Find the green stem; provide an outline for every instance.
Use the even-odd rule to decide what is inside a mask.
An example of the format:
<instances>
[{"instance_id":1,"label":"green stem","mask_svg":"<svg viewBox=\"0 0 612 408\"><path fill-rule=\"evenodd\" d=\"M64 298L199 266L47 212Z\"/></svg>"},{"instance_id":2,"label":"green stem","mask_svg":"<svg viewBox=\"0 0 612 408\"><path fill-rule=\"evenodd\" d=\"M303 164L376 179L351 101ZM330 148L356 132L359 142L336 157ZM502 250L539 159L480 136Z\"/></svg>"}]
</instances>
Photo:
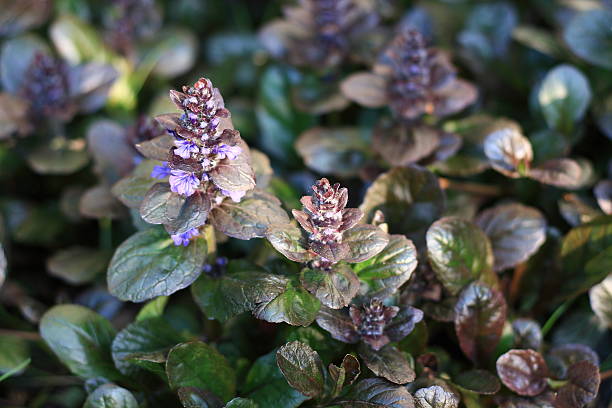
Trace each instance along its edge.
<instances>
[{"instance_id":1,"label":"green stem","mask_svg":"<svg viewBox=\"0 0 612 408\"><path fill-rule=\"evenodd\" d=\"M101 249L108 250L112 249L112 220L108 217L99 219L99 244Z\"/></svg>"},{"instance_id":2,"label":"green stem","mask_svg":"<svg viewBox=\"0 0 612 408\"><path fill-rule=\"evenodd\" d=\"M557 321L567 310L572 304L575 301L576 297L573 297L568 299L558 307L552 314L549 318L544 325L542 329L542 337L545 337L552 328Z\"/></svg>"},{"instance_id":3,"label":"green stem","mask_svg":"<svg viewBox=\"0 0 612 408\"><path fill-rule=\"evenodd\" d=\"M548 386L554 390L561 388L569 382L566 380L554 380L550 378L548 378L547 380Z\"/></svg>"}]
</instances>

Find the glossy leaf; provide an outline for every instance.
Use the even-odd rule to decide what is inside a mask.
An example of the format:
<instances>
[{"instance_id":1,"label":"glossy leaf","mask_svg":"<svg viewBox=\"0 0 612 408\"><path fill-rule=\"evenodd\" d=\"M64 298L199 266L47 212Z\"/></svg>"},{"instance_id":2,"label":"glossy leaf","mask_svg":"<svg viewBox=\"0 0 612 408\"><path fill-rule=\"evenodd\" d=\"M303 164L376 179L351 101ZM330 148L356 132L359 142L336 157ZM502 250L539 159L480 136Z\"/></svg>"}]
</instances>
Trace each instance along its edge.
<instances>
[{"instance_id":1,"label":"glossy leaf","mask_svg":"<svg viewBox=\"0 0 612 408\"><path fill-rule=\"evenodd\" d=\"M157 162L150 160L143 160L131 174L123 178L113 185L111 191L116 198L129 208L139 208L148 190L160 181L149 176Z\"/></svg>"},{"instance_id":2,"label":"glossy leaf","mask_svg":"<svg viewBox=\"0 0 612 408\"><path fill-rule=\"evenodd\" d=\"M417 265L417 258L416 249L413 243L403 235L390 235L388 245L378 254L366 261L354 265L353 269L361 281L367 283L362 289L362 294L366 294L370 297L377 297L383 299L393 293L401 286L410 279Z\"/></svg>"},{"instance_id":3,"label":"glossy leaf","mask_svg":"<svg viewBox=\"0 0 612 408\"><path fill-rule=\"evenodd\" d=\"M187 387L182 387L178 388L177 393L181 403L184 408L223 408L224 404L214 393L194 387L189 386Z\"/></svg>"},{"instance_id":4,"label":"glossy leaf","mask_svg":"<svg viewBox=\"0 0 612 408\"><path fill-rule=\"evenodd\" d=\"M373 350L370 346L362 343L359 348L359 355L367 367L377 376L382 377L396 384L405 384L415 380L416 375L410 364L402 352L392 345L388 345L377 351Z\"/></svg>"},{"instance_id":5,"label":"glossy leaf","mask_svg":"<svg viewBox=\"0 0 612 408\"><path fill-rule=\"evenodd\" d=\"M483 231L471 222L455 217L446 217L437 221L428 229L426 237L429 261L437 277L447 290L456 295L464 287L472 281L480 281L492 285L496 285L496 278L493 272L493 252L488 238Z\"/></svg>"},{"instance_id":6,"label":"glossy leaf","mask_svg":"<svg viewBox=\"0 0 612 408\"><path fill-rule=\"evenodd\" d=\"M539 88L538 95L538 102L545 119L549 127L560 131L567 134L573 128L573 123L582 119L591 100L591 90L587 78L579 70L572 66L563 64L556 67L549 71Z\"/></svg>"},{"instance_id":7,"label":"glossy leaf","mask_svg":"<svg viewBox=\"0 0 612 408\"><path fill-rule=\"evenodd\" d=\"M303 287L313 294L324 305L333 309L339 309L348 305L359 289L360 285L359 280L351 268L344 264L337 264L329 271L306 268L301 271L301 280Z\"/></svg>"},{"instance_id":8,"label":"glossy leaf","mask_svg":"<svg viewBox=\"0 0 612 408\"><path fill-rule=\"evenodd\" d=\"M359 224L354 227L349 229L343 233L342 242L349 246L349 252L347 256L342 258L345 262L354 263L362 262L380 253L387 245L389 241L388 235L380 228L366 224Z\"/></svg>"},{"instance_id":9,"label":"glossy leaf","mask_svg":"<svg viewBox=\"0 0 612 408\"><path fill-rule=\"evenodd\" d=\"M595 186L594 191L595 196L600 207L604 213L608 215L612 215L612 180L602 180Z\"/></svg>"},{"instance_id":10,"label":"glossy leaf","mask_svg":"<svg viewBox=\"0 0 612 408\"><path fill-rule=\"evenodd\" d=\"M39 37L30 34L17 37L9 40L3 43L0 53L0 75L2 86L4 90L13 94L17 94L22 87L25 75L28 68L36 53L41 52L47 54L50 52L47 45Z\"/></svg>"},{"instance_id":11,"label":"glossy leaf","mask_svg":"<svg viewBox=\"0 0 612 408\"><path fill-rule=\"evenodd\" d=\"M399 386L378 378L363 379L354 385L348 394L335 400L333 403L343 408L414 408L414 400L405 387Z\"/></svg>"},{"instance_id":12,"label":"glossy leaf","mask_svg":"<svg viewBox=\"0 0 612 408\"><path fill-rule=\"evenodd\" d=\"M171 192L169 183L156 183L145 195L139 209L142 219L147 222L153 224L163 224L169 222L178 216L182 208L186 207L186 203L187 199L177 193Z\"/></svg>"},{"instance_id":13,"label":"glossy leaf","mask_svg":"<svg viewBox=\"0 0 612 408\"><path fill-rule=\"evenodd\" d=\"M298 286L297 282L289 281L286 286L283 292L277 295L268 296L256 305L253 310L253 314L256 318L268 321L274 323L284 322L296 326L308 326L314 321L321 306L320 301L313 296L304 289Z\"/></svg>"},{"instance_id":14,"label":"glossy leaf","mask_svg":"<svg viewBox=\"0 0 612 408\"><path fill-rule=\"evenodd\" d=\"M294 341L286 344L280 348L276 353L276 361L281 371L289 384L307 397L314 398L320 397L324 393L325 383L325 374L322 361L317 353L307 345L298 341Z\"/></svg>"},{"instance_id":15,"label":"glossy leaf","mask_svg":"<svg viewBox=\"0 0 612 408\"><path fill-rule=\"evenodd\" d=\"M200 341L179 344L171 349L167 357L166 370L170 386L175 389L181 387L197 387L214 393L225 401L229 401L235 395L236 383L236 374L224 356L212 347Z\"/></svg>"},{"instance_id":16,"label":"glossy leaf","mask_svg":"<svg viewBox=\"0 0 612 408\"><path fill-rule=\"evenodd\" d=\"M205 194L195 193L185 199L177 212L168 206L166 210L166 215L168 219L164 224L165 230L170 234L181 234L193 229L198 228L205 224L207 220L211 206L209 198Z\"/></svg>"},{"instance_id":17,"label":"glossy leaf","mask_svg":"<svg viewBox=\"0 0 612 408\"><path fill-rule=\"evenodd\" d=\"M380 153L387 162L394 166L403 166L414 163L431 155L440 147L442 135L440 131L434 128L425 126L409 126L402 124L393 123L385 125L381 125L374 130L373 144L373 148Z\"/></svg>"},{"instance_id":18,"label":"glossy leaf","mask_svg":"<svg viewBox=\"0 0 612 408\"><path fill-rule=\"evenodd\" d=\"M499 205L485 210L478 215L475 222L485 233L490 239L494 257L494 268L497 272L525 261L536 252L545 241L547 223L541 212L534 208L515 203Z\"/></svg>"},{"instance_id":19,"label":"glossy leaf","mask_svg":"<svg viewBox=\"0 0 612 408\"><path fill-rule=\"evenodd\" d=\"M211 222L217 230L231 237L242 239L260 238L265 236L267 230L271 225L284 224L288 224L290 220L285 211L281 206L280 200L274 196L262 190L252 190L244 196L238 204L229 199L224 200L222 204L211 211Z\"/></svg>"},{"instance_id":20,"label":"glossy leaf","mask_svg":"<svg viewBox=\"0 0 612 408\"><path fill-rule=\"evenodd\" d=\"M529 396L535 396L543 392L547 385L546 379L548 375L546 363L540 354L532 350L511 350L498 358L496 365L498 375L505 386L520 395Z\"/></svg>"},{"instance_id":21,"label":"glossy leaf","mask_svg":"<svg viewBox=\"0 0 612 408\"><path fill-rule=\"evenodd\" d=\"M491 394L496 394L499 390L501 386L499 381L496 376L486 370L476 369L474 370L464 371L452 379L454 383L462 388L478 394L490 395Z\"/></svg>"},{"instance_id":22,"label":"glossy leaf","mask_svg":"<svg viewBox=\"0 0 612 408\"><path fill-rule=\"evenodd\" d=\"M387 94L387 81L384 77L368 72L359 72L351 75L344 79L340 87L343 94L348 99L366 107L372 108L376 108L384 106L388 103L389 98Z\"/></svg>"},{"instance_id":23,"label":"glossy leaf","mask_svg":"<svg viewBox=\"0 0 612 408\"><path fill-rule=\"evenodd\" d=\"M65 249L57 253L47 260L47 267L51 275L58 277L73 285L77 285L87 283L91 281L106 270L111 254L107 251L81 247L78 246Z\"/></svg>"},{"instance_id":24,"label":"glossy leaf","mask_svg":"<svg viewBox=\"0 0 612 408\"><path fill-rule=\"evenodd\" d=\"M597 353L587 345L576 343L570 343L557 346L551 349L546 356L546 360L552 375L557 379L567 379L569 368L575 364L584 361L586 361L598 367L600 363Z\"/></svg>"},{"instance_id":25,"label":"glossy leaf","mask_svg":"<svg viewBox=\"0 0 612 408\"><path fill-rule=\"evenodd\" d=\"M314 258L308 249L308 243L300 228L292 224L282 224L280 225L271 225L266 233L266 237L275 249L291 260L297 262L304 263Z\"/></svg>"},{"instance_id":26,"label":"glossy leaf","mask_svg":"<svg viewBox=\"0 0 612 408\"><path fill-rule=\"evenodd\" d=\"M136 399L132 393L126 389L113 384L105 384L95 389L95 391L88 396L83 408L138 408L139 405Z\"/></svg>"},{"instance_id":27,"label":"glossy leaf","mask_svg":"<svg viewBox=\"0 0 612 408\"><path fill-rule=\"evenodd\" d=\"M132 376L142 372L137 367L130 363L129 359L132 355L154 353L160 352L165 355L172 347L186 339L161 317L157 317L134 322L118 333L114 340L111 347L113 360L116 366L123 374Z\"/></svg>"},{"instance_id":28,"label":"glossy leaf","mask_svg":"<svg viewBox=\"0 0 612 408\"><path fill-rule=\"evenodd\" d=\"M261 268L247 262L230 261L225 274L219 277L212 277L204 274L191 286L194 299L203 312L209 317L224 322L234 316L243 312L252 310L257 304L281 295L287 286L287 278L271 274Z\"/></svg>"},{"instance_id":29,"label":"glossy leaf","mask_svg":"<svg viewBox=\"0 0 612 408\"><path fill-rule=\"evenodd\" d=\"M346 343L356 343L360 338L353 322L346 311L347 310L335 310L322 306L316 318L317 324L322 328L330 333L333 338Z\"/></svg>"},{"instance_id":30,"label":"glossy leaf","mask_svg":"<svg viewBox=\"0 0 612 408\"><path fill-rule=\"evenodd\" d=\"M364 220L371 221L377 209L382 212L390 228L389 232L407 235L411 238L413 234L419 236L434 221L439 218L444 208L444 196L437 179L432 173L422 167L410 166L405 168L396 168L378 177L368 189L360 209L365 214Z\"/></svg>"},{"instance_id":31,"label":"glossy leaf","mask_svg":"<svg viewBox=\"0 0 612 408\"><path fill-rule=\"evenodd\" d=\"M438 385L433 385L433 386L418 389L414 394L415 402L417 408L457 408L459 404L459 397L452 392L449 391Z\"/></svg>"},{"instance_id":32,"label":"glossy leaf","mask_svg":"<svg viewBox=\"0 0 612 408\"><path fill-rule=\"evenodd\" d=\"M111 343L116 333L109 321L93 311L82 306L67 304L53 307L47 311L41 319L40 332L43 339L60 360L76 375L85 378L103 377L111 380L122 378L112 363L111 354Z\"/></svg>"},{"instance_id":33,"label":"glossy leaf","mask_svg":"<svg viewBox=\"0 0 612 408\"><path fill-rule=\"evenodd\" d=\"M531 144L527 138L522 135L520 127L515 122L509 121L500 121L488 135L484 142L484 151L491 164L492 167L506 176L515 178L525 176L528 172L531 163L533 159L533 152Z\"/></svg>"},{"instance_id":34,"label":"glossy leaf","mask_svg":"<svg viewBox=\"0 0 612 408\"><path fill-rule=\"evenodd\" d=\"M563 159L555 159L547 161L532 169L529 174L530 177L542 183L569 189L576 189L584 187L584 170L577 161L570 159L561 158Z\"/></svg>"},{"instance_id":35,"label":"glossy leaf","mask_svg":"<svg viewBox=\"0 0 612 408\"><path fill-rule=\"evenodd\" d=\"M514 336L514 342L515 348L527 348L535 350L539 350L541 346L543 337L540 326L537 321L526 318L517 318L512 323L512 328Z\"/></svg>"},{"instance_id":36,"label":"glossy leaf","mask_svg":"<svg viewBox=\"0 0 612 408\"><path fill-rule=\"evenodd\" d=\"M244 393L261 407L296 408L309 398L290 386L277 365L275 352L273 351L257 359L251 367L246 377L243 389Z\"/></svg>"},{"instance_id":37,"label":"glossy leaf","mask_svg":"<svg viewBox=\"0 0 612 408\"><path fill-rule=\"evenodd\" d=\"M423 320L423 312L419 309L409 306L401 306L399 311L392 321L387 324L385 328L385 333L393 343L402 340L414 330L417 323Z\"/></svg>"},{"instance_id":38,"label":"glossy leaf","mask_svg":"<svg viewBox=\"0 0 612 408\"><path fill-rule=\"evenodd\" d=\"M117 249L111 261L107 275L107 279L109 290L112 294L120 299L135 302L141 302L159 296L169 295L188 286L196 280L200 274L207 255L207 249L206 239L196 238L187 246L175 246L169 235L162 228L152 228L135 234L122 243Z\"/></svg>"},{"instance_id":39,"label":"glossy leaf","mask_svg":"<svg viewBox=\"0 0 612 408\"><path fill-rule=\"evenodd\" d=\"M455 307L455 317L454 322L459 344L463 352L473 361L480 361L494 350L500 339L506 318L506 303L502 293L479 283L472 283L462 291Z\"/></svg>"},{"instance_id":40,"label":"glossy leaf","mask_svg":"<svg viewBox=\"0 0 612 408\"><path fill-rule=\"evenodd\" d=\"M0 378L6 378L3 376L10 375L8 376L20 375L30 363L30 351L29 346L26 340L16 337L8 335L0 336Z\"/></svg>"}]
</instances>

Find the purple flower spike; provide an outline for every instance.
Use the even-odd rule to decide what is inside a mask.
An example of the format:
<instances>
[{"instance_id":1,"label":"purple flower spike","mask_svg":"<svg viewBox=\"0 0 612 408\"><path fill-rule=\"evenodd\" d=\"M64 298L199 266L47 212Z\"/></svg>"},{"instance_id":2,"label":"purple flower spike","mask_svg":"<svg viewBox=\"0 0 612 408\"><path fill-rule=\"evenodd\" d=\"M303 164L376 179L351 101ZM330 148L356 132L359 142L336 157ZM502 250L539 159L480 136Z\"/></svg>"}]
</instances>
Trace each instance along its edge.
<instances>
[{"instance_id":1,"label":"purple flower spike","mask_svg":"<svg viewBox=\"0 0 612 408\"><path fill-rule=\"evenodd\" d=\"M173 241L175 246L181 246L179 245L188 246L190 242L190 239L198 235L199 235L199 231L196 227L192 229L187 231L181 234L177 234L171 235L171 237Z\"/></svg>"},{"instance_id":2,"label":"purple flower spike","mask_svg":"<svg viewBox=\"0 0 612 408\"><path fill-rule=\"evenodd\" d=\"M163 179L170 176L172 170L168 167L167 162L163 162L162 165L155 165L153 169L150 176L153 178L159 179Z\"/></svg>"},{"instance_id":3,"label":"purple flower spike","mask_svg":"<svg viewBox=\"0 0 612 408\"><path fill-rule=\"evenodd\" d=\"M230 197L234 202L240 202L242 198L243 198L247 191L232 191L224 190L222 189L221 191L223 195Z\"/></svg>"},{"instance_id":4,"label":"purple flower spike","mask_svg":"<svg viewBox=\"0 0 612 408\"><path fill-rule=\"evenodd\" d=\"M226 157L230 160L235 160L238 156L242 151L242 149L238 146L231 146L224 144L222 144L217 147L216 152L222 158Z\"/></svg>"},{"instance_id":5,"label":"purple flower spike","mask_svg":"<svg viewBox=\"0 0 612 408\"><path fill-rule=\"evenodd\" d=\"M194 193L196 189L200 184L200 180L192 173L180 170L172 170L169 180L171 191L181 194L185 196L190 196Z\"/></svg>"},{"instance_id":6,"label":"purple flower spike","mask_svg":"<svg viewBox=\"0 0 612 408\"><path fill-rule=\"evenodd\" d=\"M198 146L194 143L188 140L178 140L174 142L176 147L174 150L174 153L179 156L185 159L189 159L192 153L200 152Z\"/></svg>"}]
</instances>

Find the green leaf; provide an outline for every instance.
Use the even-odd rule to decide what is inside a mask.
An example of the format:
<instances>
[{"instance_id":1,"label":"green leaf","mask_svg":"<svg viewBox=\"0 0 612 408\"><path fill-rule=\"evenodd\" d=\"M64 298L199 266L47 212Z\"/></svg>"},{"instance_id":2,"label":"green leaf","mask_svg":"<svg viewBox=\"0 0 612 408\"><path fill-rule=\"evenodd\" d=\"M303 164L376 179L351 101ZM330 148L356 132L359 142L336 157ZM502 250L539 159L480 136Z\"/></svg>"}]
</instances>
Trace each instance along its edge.
<instances>
[{"instance_id":1,"label":"green leaf","mask_svg":"<svg viewBox=\"0 0 612 408\"><path fill-rule=\"evenodd\" d=\"M564 276L558 298L565 298L585 291L605 278L610 272L609 265L612 258L612 216L602 216L591 222L572 229L563 239L561 250L561 254Z\"/></svg>"},{"instance_id":2,"label":"green leaf","mask_svg":"<svg viewBox=\"0 0 612 408\"><path fill-rule=\"evenodd\" d=\"M518 203L510 203L496 206L481 212L474 221L485 233L489 237L492 247L495 261L494 270L499 271L514 266L529 259L540 247L546 239L546 220L540 211L532 207L528 207Z\"/></svg>"},{"instance_id":3,"label":"green leaf","mask_svg":"<svg viewBox=\"0 0 612 408\"><path fill-rule=\"evenodd\" d=\"M297 262L304 263L313 259L313 256L308 249L309 245L300 228L292 224L282 224L280 225L272 225L266 233L266 237L275 249L280 252L289 259Z\"/></svg>"},{"instance_id":4,"label":"green leaf","mask_svg":"<svg viewBox=\"0 0 612 408\"><path fill-rule=\"evenodd\" d=\"M63 58L74 64L92 60L101 61L105 61L109 59L110 55L106 49L103 40L93 27L86 22L75 16L67 14L64 14L54 21L49 30L49 35L55 46Z\"/></svg>"},{"instance_id":5,"label":"green leaf","mask_svg":"<svg viewBox=\"0 0 612 408\"><path fill-rule=\"evenodd\" d=\"M462 351L473 361L480 362L495 349L500 339L506 319L507 306L503 294L480 283L472 283L462 291L455 307L455 329Z\"/></svg>"},{"instance_id":6,"label":"green leaf","mask_svg":"<svg viewBox=\"0 0 612 408\"><path fill-rule=\"evenodd\" d=\"M321 305L319 301L304 289L295 281L288 281L285 291L273 297L265 299L256 305L253 311L254 317L274 323L284 322L291 325L302 326L308 326L314 321Z\"/></svg>"},{"instance_id":7,"label":"green leaf","mask_svg":"<svg viewBox=\"0 0 612 408\"><path fill-rule=\"evenodd\" d=\"M111 192L117 199L130 208L139 208L146 194L159 180L151 177L150 175L154 166L160 164L156 161L152 160L143 160L130 175L123 178L113 185Z\"/></svg>"},{"instance_id":8,"label":"green leaf","mask_svg":"<svg viewBox=\"0 0 612 408\"><path fill-rule=\"evenodd\" d=\"M355 385L351 389L346 395L333 401L333 403L343 408L414 408L414 401L411 395L405 387L396 385L379 378L368 378L360 381Z\"/></svg>"},{"instance_id":9,"label":"green leaf","mask_svg":"<svg viewBox=\"0 0 612 408\"><path fill-rule=\"evenodd\" d=\"M483 231L471 222L457 217L445 217L435 222L429 229L426 236L428 256L431 265L437 277L446 289L455 295L470 282L478 280L496 286L496 277L493 271L493 252L488 238Z\"/></svg>"},{"instance_id":10,"label":"green leaf","mask_svg":"<svg viewBox=\"0 0 612 408\"><path fill-rule=\"evenodd\" d=\"M284 69L277 66L270 66L263 73L260 80L258 101L256 109L256 114L261 132L261 141L263 149L272 156L286 163L290 163L296 156L293 147L294 142L299 134L311 127L314 121L313 117L299 112L292 107L288 72Z\"/></svg>"},{"instance_id":11,"label":"green leaf","mask_svg":"<svg viewBox=\"0 0 612 408\"><path fill-rule=\"evenodd\" d=\"M497 377L486 370L474 369L475 370L464 371L452 379L454 383L462 388L478 394L490 395L498 392L501 386Z\"/></svg>"},{"instance_id":12,"label":"green leaf","mask_svg":"<svg viewBox=\"0 0 612 408\"><path fill-rule=\"evenodd\" d=\"M389 227L391 233L407 235L414 239L410 234L420 236L431 223L440 217L444 208L444 196L437 179L432 173L425 169L417 166L410 166L405 168L395 168L379 176L368 189L363 202L360 208L365 215L364 219L371 221L376 211L381 210Z\"/></svg>"},{"instance_id":13,"label":"green leaf","mask_svg":"<svg viewBox=\"0 0 612 408\"><path fill-rule=\"evenodd\" d=\"M280 295L285 290L288 280L284 277L270 274L264 269L248 262L230 261L227 267L227 271L221 277L213 277L203 274L192 286L192 293L195 301L208 318L213 318L223 322L234 316L243 312L252 310L257 304Z\"/></svg>"},{"instance_id":14,"label":"green leaf","mask_svg":"<svg viewBox=\"0 0 612 408\"><path fill-rule=\"evenodd\" d=\"M145 58L144 64L153 64L154 66L152 73L164 78L173 78L186 72L192 67L195 62L198 48L197 40L192 32L183 29L169 28L159 32L149 48L144 48ZM172 64L167 62L172 60Z\"/></svg>"},{"instance_id":15,"label":"green leaf","mask_svg":"<svg viewBox=\"0 0 612 408\"><path fill-rule=\"evenodd\" d=\"M259 405L250 399L242 398L235 398L228 402L228 404L224 407L227 408L259 408Z\"/></svg>"},{"instance_id":16,"label":"green leaf","mask_svg":"<svg viewBox=\"0 0 612 408\"><path fill-rule=\"evenodd\" d=\"M298 341L293 341L282 346L276 353L276 361L281 371L289 384L303 394L310 398L318 398L325 392L325 374L322 361L317 353L307 345Z\"/></svg>"},{"instance_id":17,"label":"green leaf","mask_svg":"<svg viewBox=\"0 0 612 408\"><path fill-rule=\"evenodd\" d=\"M542 83L538 92L538 101L540 108L549 127L562 132L565 136L570 136L573 129L574 123L582 119L591 100L591 90L587 79L579 70L572 66L563 64L556 67L549 71Z\"/></svg>"},{"instance_id":18,"label":"green leaf","mask_svg":"<svg viewBox=\"0 0 612 408\"><path fill-rule=\"evenodd\" d=\"M602 323L612 329L612 274L611 274L601 282L590 289L589 294L591 307Z\"/></svg>"},{"instance_id":19,"label":"green leaf","mask_svg":"<svg viewBox=\"0 0 612 408\"><path fill-rule=\"evenodd\" d=\"M163 224L170 221L178 216L181 210L184 206L187 199L177 193L172 192L168 183L156 183L145 195L139 209L142 219L147 222L153 224Z\"/></svg>"},{"instance_id":20,"label":"green leaf","mask_svg":"<svg viewBox=\"0 0 612 408\"><path fill-rule=\"evenodd\" d=\"M335 309L339 309L348 305L359 289L360 285L359 280L350 267L345 264L336 264L332 269L328 271L306 268L301 271L301 279L302 285L326 306Z\"/></svg>"},{"instance_id":21,"label":"green leaf","mask_svg":"<svg viewBox=\"0 0 612 408\"><path fill-rule=\"evenodd\" d=\"M276 362L276 353L273 351L257 359L247 374L242 391L251 399L262 407L295 408L299 406L309 398L307 397L289 385L280 370Z\"/></svg>"},{"instance_id":22,"label":"green leaf","mask_svg":"<svg viewBox=\"0 0 612 408\"><path fill-rule=\"evenodd\" d=\"M155 317L132 323L118 333L113 342L111 347L113 360L116 366L122 374L132 376L142 372L127 359L132 355L141 354L157 353L160 352L164 354L172 347L186 339L177 331L162 317Z\"/></svg>"},{"instance_id":23,"label":"green leaf","mask_svg":"<svg viewBox=\"0 0 612 408\"><path fill-rule=\"evenodd\" d=\"M415 380L416 374L404 354L392 345L388 345L377 351L374 350L365 343L361 343L359 347L359 355L362 359L367 367L377 376L383 377L392 382L398 384L403 384L411 382Z\"/></svg>"},{"instance_id":24,"label":"green leaf","mask_svg":"<svg viewBox=\"0 0 612 408\"><path fill-rule=\"evenodd\" d=\"M200 238L193 239L188 246L175 246L169 235L162 228L152 228L135 234L122 243L117 249L111 261L108 271L107 279L110 292L120 299L135 302L140 302L162 295L166 296L186 287L195 281L200 274L207 255L206 239Z\"/></svg>"},{"instance_id":25,"label":"green leaf","mask_svg":"<svg viewBox=\"0 0 612 408\"><path fill-rule=\"evenodd\" d=\"M136 321L140 321L151 318L160 317L162 316L167 303L170 297L167 296L160 296L148 302L141 308L136 317Z\"/></svg>"},{"instance_id":26,"label":"green leaf","mask_svg":"<svg viewBox=\"0 0 612 408\"><path fill-rule=\"evenodd\" d=\"M96 388L94 392L90 394L84 404L83 408L138 408L139 405L136 399L131 392L126 389L113 384L105 384L97 388Z\"/></svg>"},{"instance_id":27,"label":"green leaf","mask_svg":"<svg viewBox=\"0 0 612 408\"><path fill-rule=\"evenodd\" d=\"M58 277L73 285L78 285L90 282L105 271L111 256L108 250L102 250L75 246L59 251L47 260L47 267L51 275Z\"/></svg>"},{"instance_id":28,"label":"green leaf","mask_svg":"<svg viewBox=\"0 0 612 408\"><path fill-rule=\"evenodd\" d=\"M367 160L371 156L370 143L358 128L324 128L316 127L302 133L296 143L295 147L307 166L311 169L322 174L331 174L341 177L357 176Z\"/></svg>"},{"instance_id":29,"label":"green leaf","mask_svg":"<svg viewBox=\"0 0 612 408\"><path fill-rule=\"evenodd\" d=\"M416 391L414 395L416 406L418 408L457 408L459 405L459 397L452 392L447 390L442 387L437 385L434 385L426 388L421 388Z\"/></svg>"},{"instance_id":30,"label":"green leaf","mask_svg":"<svg viewBox=\"0 0 612 408\"><path fill-rule=\"evenodd\" d=\"M28 152L26 158L28 163L35 172L45 175L64 175L73 173L82 168L89 162L90 157L86 150L74 147L79 145L68 146L65 142L55 143L57 139L56 140L37 147Z\"/></svg>"},{"instance_id":31,"label":"green leaf","mask_svg":"<svg viewBox=\"0 0 612 408\"><path fill-rule=\"evenodd\" d=\"M489 4L479 4L474 7L467 19L464 30L459 33L459 43L467 50L469 54L487 60L502 57L506 54L513 30L517 24L518 16L515 7L507 3L491 3Z\"/></svg>"},{"instance_id":32,"label":"green leaf","mask_svg":"<svg viewBox=\"0 0 612 408\"><path fill-rule=\"evenodd\" d=\"M40 332L43 339L60 360L76 375L85 378L103 377L112 380L122 378L112 363L111 352L111 343L116 333L109 321L91 310L81 306L68 304L56 306L48 310L43 316L40 323Z\"/></svg>"},{"instance_id":33,"label":"green leaf","mask_svg":"<svg viewBox=\"0 0 612 408\"><path fill-rule=\"evenodd\" d=\"M171 349L167 357L166 370L170 386L174 389L181 387L197 387L214 393L225 401L229 401L235 394L236 386L236 374L224 356L212 347L200 341L194 341L180 344Z\"/></svg>"},{"instance_id":34,"label":"green leaf","mask_svg":"<svg viewBox=\"0 0 612 408\"><path fill-rule=\"evenodd\" d=\"M7 335L2 335L0 338L0 375L4 375L8 374L12 376L21 374L27 366L24 362L29 362L30 358L30 353L28 344L25 340Z\"/></svg>"},{"instance_id":35,"label":"green leaf","mask_svg":"<svg viewBox=\"0 0 612 408\"><path fill-rule=\"evenodd\" d=\"M366 293L362 288L362 294L383 299L396 292L399 287L409 280L417 265L417 258L416 249L413 243L403 235L390 235L388 245L378 254L366 261L361 262L353 266L353 269L358 276L361 282L365 284Z\"/></svg>"},{"instance_id":36,"label":"green leaf","mask_svg":"<svg viewBox=\"0 0 612 408\"><path fill-rule=\"evenodd\" d=\"M612 70L612 33L610 29L610 21L612 21L612 11L604 8L585 11L576 15L565 28L564 33L564 39L574 53L583 59L595 65Z\"/></svg>"},{"instance_id":37,"label":"green leaf","mask_svg":"<svg viewBox=\"0 0 612 408\"><path fill-rule=\"evenodd\" d=\"M217 230L231 237L242 239L260 238L264 237L269 226L276 224L288 224L290 221L278 198L262 190L251 190L242 199L238 204L226 198L222 204L211 211L211 222Z\"/></svg>"}]
</instances>

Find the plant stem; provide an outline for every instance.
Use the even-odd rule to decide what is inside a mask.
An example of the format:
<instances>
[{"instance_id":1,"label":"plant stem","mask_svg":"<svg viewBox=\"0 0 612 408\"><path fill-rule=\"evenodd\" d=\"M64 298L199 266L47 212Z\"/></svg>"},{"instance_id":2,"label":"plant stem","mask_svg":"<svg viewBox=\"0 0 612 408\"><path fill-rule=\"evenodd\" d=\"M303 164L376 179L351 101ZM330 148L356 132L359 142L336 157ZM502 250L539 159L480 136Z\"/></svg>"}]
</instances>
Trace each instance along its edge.
<instances>
[{"instance_id":1,"label":"plant stem","mask_svg":"<svg viewBox=\"0 0 612 408\"><path fill-rule=\"evenodd\" d=\"M0 336L5 336L16 337L25 340L31 340L36 341L41 340L41 336L38 332L28 331L24 331L4 329L0 329Z\"/></svg>"},{"instance_id":2,"label":"plant stem","mask_svg":"<svg viewBox=\"0 0 612 408\"><path fill-rule=\"evenodd\" d=\"M99 242L101 249L108 250L112 249L112 220L107 217L99 219L99 225L100 233Z\"/></svg>"},{"instance_id":3,"label":"plant stem","mask_svg":"<svg viewBox=\"0 0 612 408\"><path fill-rule=\"evenodd\" d=\"M571 305L575 301L576 297L573 297L568 299L558 307L552 314L546 322L542 328L542 337L545 337L552 328L556 322L565 312Z\"/></svg>"}]
</instances>

